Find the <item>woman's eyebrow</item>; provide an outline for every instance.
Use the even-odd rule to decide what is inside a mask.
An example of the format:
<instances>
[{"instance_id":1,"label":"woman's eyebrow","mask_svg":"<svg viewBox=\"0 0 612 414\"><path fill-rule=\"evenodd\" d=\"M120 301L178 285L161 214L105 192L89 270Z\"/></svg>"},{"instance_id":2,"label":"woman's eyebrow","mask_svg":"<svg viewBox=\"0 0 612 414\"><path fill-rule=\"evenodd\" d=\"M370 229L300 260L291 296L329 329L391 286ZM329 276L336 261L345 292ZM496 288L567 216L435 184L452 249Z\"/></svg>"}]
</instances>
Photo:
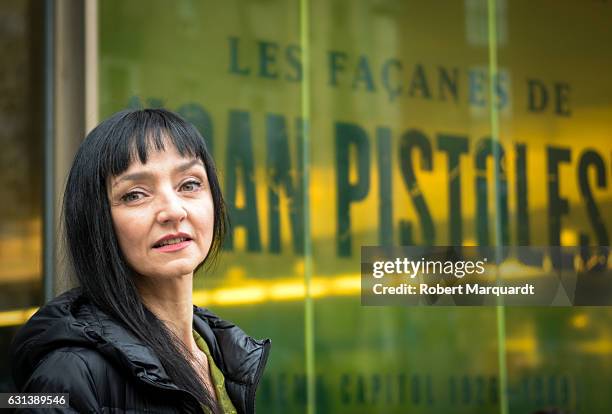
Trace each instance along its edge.
<instances>
[{"instance_id":1,"label":"woman's eyebrow","mask_svg":"<svg viewBox=\"0 0 612 414\"><path fill-rule=\"evenodd\" d=\"M139 181L153 178L153 174L148 172L135 172L137 173L133 173L124 175L113 183L113 187L115 187L120 183L124 181Z\"/></svg>"},{"instance_id":2,"label":"woman's eyebrow","mask_svg":"<svg viewBox=\"0 0 612 414\"><path fill-rule=\"evenodd\" d=\"M113 188L123 181L137 181L149 179L153 179L153 174L149 172L137 172L133 173L124 175L113 183ZM203 168L203 164L201 160L197 158L179 165L173 169L173 172L183 172L195 165L201 165Z\"/></svg>"},{"instance_id":3,"label":"woman's eyebrow","mask_svg":"<svg viewBox=\"0 0 612 414\"><path fill-rule=\"evenodd\" d=\"M174 169L174 172L183 172L187 170L193 166L198 164L202 166L203 167L204 166L202 162L199 158L197 158L182 164L178 166Z\"/></svg>"}]
</instances>

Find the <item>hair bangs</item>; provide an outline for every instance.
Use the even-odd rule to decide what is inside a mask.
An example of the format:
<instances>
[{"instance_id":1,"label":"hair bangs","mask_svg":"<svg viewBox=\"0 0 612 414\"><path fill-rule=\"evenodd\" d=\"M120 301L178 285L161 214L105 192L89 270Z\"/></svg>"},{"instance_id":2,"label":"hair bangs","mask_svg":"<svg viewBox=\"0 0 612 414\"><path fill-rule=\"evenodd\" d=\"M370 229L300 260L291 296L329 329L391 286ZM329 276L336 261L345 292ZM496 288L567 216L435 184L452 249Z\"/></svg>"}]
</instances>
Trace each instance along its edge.
<instances>
[{"instance_id":1,"label":"hair bangs","mask_svg":"<svg viewBox=\"0 0 612 414\"><path fill-rule=\"evenodd\" d=\"M125 114L123 121L117 131L114 131L113 138L108 141L109 146L105 152L108 156L106 164L108 168L105 175L116 176L126 171L132 163L138 161L145 165L151 152L165 151L168 146L174 147L182 157L200 158L206 166L207 162L207 151L205 141L193 126L171 112L159 110L143 110Z\"/></svg>"}]
</instances>

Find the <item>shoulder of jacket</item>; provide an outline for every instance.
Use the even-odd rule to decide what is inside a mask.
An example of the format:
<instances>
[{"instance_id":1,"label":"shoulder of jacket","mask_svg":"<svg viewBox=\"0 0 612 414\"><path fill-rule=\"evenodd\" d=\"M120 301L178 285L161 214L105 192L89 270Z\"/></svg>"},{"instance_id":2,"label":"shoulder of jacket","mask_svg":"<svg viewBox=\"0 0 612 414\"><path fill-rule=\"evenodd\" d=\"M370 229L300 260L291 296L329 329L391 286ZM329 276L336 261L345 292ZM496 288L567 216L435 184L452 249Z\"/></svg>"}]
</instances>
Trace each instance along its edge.
<instances>
[{"instance_id":1,"label":"shoulder of jacket","mask_svg":"<svg viewBox=\"0 0 612 414\"><path fill-rule=\"evenodd\" d=\"M32 377L42 372L46 373L50 371L54 372L58 375L64 376L68 373L73 374L78 371L89 376L93 377L101 371L106 370L109 364L107 360L99 352L94 349L81 346L68 346L55 349L49 352L39 363L34 370Z\"/></svg>"},{"instance_id":2,"label":"shoulder of jacket","mask_svg":"<svg viewBox=\"0 0 612 414\"><path fill-rule=\"evenodd\" d=\"M24 386L22 392L68 393L70 407L75 409L79 412L98 412L100 407L99 382L100 374L104 364L103 357L94 350L82 347L71 347L57 348L47 354L36 367Z\"/></svg>"}]
</instances>

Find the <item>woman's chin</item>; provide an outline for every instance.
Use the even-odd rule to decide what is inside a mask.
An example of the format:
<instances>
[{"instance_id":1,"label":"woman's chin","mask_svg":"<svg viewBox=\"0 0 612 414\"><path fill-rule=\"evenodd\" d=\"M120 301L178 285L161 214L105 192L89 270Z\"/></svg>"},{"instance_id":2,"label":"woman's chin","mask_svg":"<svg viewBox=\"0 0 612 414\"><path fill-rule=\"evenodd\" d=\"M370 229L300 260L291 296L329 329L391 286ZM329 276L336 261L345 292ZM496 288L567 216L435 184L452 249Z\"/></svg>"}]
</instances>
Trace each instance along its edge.
<instances>
[{"instance_id":1,"label":"woman's chin","mask_svg":"<svg viewBox=\"0 0 612 414\"><path fill-rule=\"evenodd\" d=\"M189 263L168 263L156 266L149 272L145 271L139 272L140 276L145 278L160 279L171 279L178 278L186 276L192 277L197 264Z\"/></svg>"}]
</instances>

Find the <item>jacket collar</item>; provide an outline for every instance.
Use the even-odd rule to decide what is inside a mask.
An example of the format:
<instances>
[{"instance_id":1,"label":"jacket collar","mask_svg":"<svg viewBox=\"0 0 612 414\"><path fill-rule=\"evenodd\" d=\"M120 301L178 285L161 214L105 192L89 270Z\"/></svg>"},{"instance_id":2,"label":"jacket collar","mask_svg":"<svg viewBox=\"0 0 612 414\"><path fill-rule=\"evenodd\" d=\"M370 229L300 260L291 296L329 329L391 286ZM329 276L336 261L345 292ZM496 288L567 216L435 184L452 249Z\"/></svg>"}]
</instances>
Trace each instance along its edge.
<instances>
[{"instance_id":1,"label":"jacket collar","mask_svg":"<svg viewBox=\"0 0 612 414\"><path fill-rule=\"evenodd\" d=\"M252 385L256 385L264 365L266 363L270 339L256 340L249 336L241 329L232 323L221 319L207 309L194 306L194 328L207 342L214 360L226 378L235 382Z\"/></svg>"}]
</instances>

